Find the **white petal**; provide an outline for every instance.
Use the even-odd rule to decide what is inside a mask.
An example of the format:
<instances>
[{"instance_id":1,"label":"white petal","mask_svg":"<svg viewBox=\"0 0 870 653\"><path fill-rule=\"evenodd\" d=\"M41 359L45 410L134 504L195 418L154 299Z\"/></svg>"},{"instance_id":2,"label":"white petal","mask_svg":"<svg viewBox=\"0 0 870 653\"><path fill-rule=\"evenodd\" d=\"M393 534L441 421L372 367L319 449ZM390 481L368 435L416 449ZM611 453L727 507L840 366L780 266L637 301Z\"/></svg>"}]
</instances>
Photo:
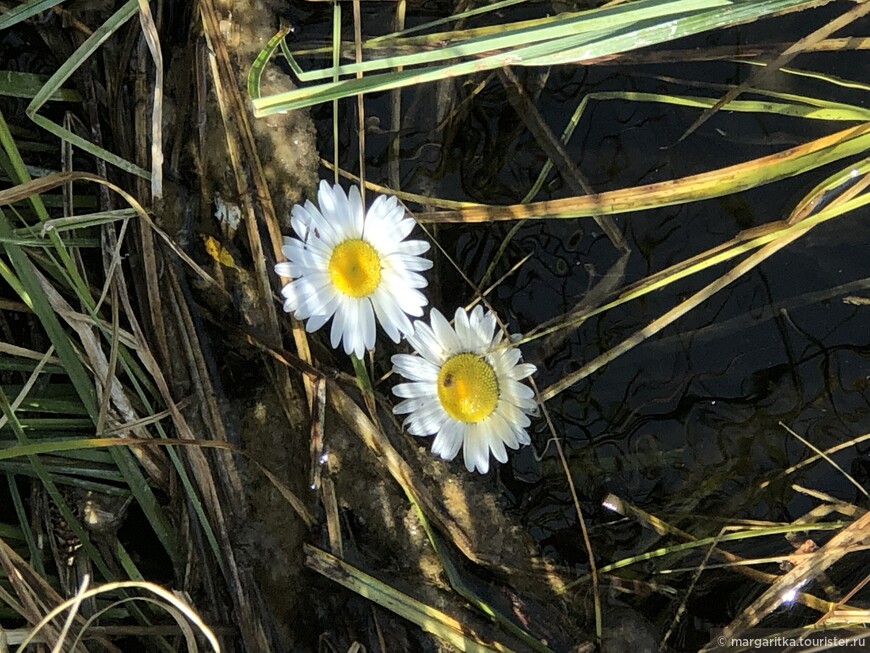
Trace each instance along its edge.
<instances>
[{"instance_id":1,"label":"white petal","mask_svg":"<svg viewBox=\"0 0 870 653\"><path fill-rule=\"evenodd\" d=\"M520 350L512 347L511 348L499 350L493 354L493 358L498 358L497 365L500 371L502 370L506 374L510 374L519 361L521 356Z\"/></svg>"},{"instance_id":2,"label":"white petal","mask_svg":"<svg viewBox=\"0 0 870 653\"><path fill-rule=\"evenodd\" d=\"M531 387L517 381L509 380L500 386L507 388L511 396L514 400L515 405L519 403L517 400L525 400L534 398L534 393Z\"/></svg>"},{"instance_id":3,"label":"white petal","mask_svg":"<svg viewBox=\"0 0 870 653\"><path fill-rule=\"evenodd\" d=\"M282 252L289 262L325 271L328 265L331 252L321 246L313 246L296 239L286 239L282 248Z\"/></svg>"},{"instance_id":4,"label":"white petal","mask_svg":"<svg viewBox=\"0 0 870 653\"><path fill-rule=\"evenodd\" d=\"M507 462L508 457L504 442L500 436L491 434L488 439L489 447L494 458L499 462L503 464Z\"/></svg>"},{"instance_id":5,"label":"white petal","mask_svg":"<svg viewBox=\"0 0 870 653\"><path fill-rule=\"evenodd\" d=\"M374 348L376 336L375 320L371 302L367 298L360 301L359 312L360 321L357 327L361 331L364 348L370 350Z\"/></svg>"},{"instance_id":6,"label":"white petal","mask_svg":"<svg viewBox=\"0 0 870 653\"><path fill-rule=\"evenodd\" d=\"M395 271L400 274L412 271L424 271L432 268L434 263L430 260L419 256L415 256L394 252L383 256L383 264L385 268Z\"/></svg>"},{"instance_id":7,"label":"white petal","mask_svg":"<svg viewBox=\"0 0 870 653\"><path fill-rule=\"evenodd\" d=\"M482 325L484 313L482 304L477 304L473 309L471 313L469 322L472 328L476 331L483 331L484 329L483 325Z\"/></svg>"},{"instance_id":8,"label":"white petal","mask_svg":"<svg viewBox=\"0 0 870 653\"><path fill-rule=\"evenodd\" d=\"M405 421L409 432L414 435L431 435L437 433L448 418L443 409L437 401L434 401L415 411L408 416Z\"/></svg>"},{"instance_id":9,"label":"white petal","mask_svg":"<svg viewBox=\"0 0 870 653\"><path fill-rule=\"evenodd\" d=\"M454 328L462 351L475 351L477 342L476 334L471 329L466 311L461 307L456 309L454 317Z\"/></svg>"},{"instance_id":10,"label":"white petal","mask_svg":"<svg viewBox=\"0 0 870 653\"><path fill-rule=\"evenodd\" d=\"M330 317L335 313L340 301L339 293L331 287L326 287L309 299L304 305L306 316L313 318L322 316L324 320L320 323L320 327ZM309 331L315 331L319 326L309 328Z\"/></svg>"},{"instance_id":11,"label":"white petal","mask_svg":"<svg viewBox=\"0 0 870 653\"><path fill-rule=\"evenodd\" d=\"M514 430L518 440L520 446L523 446L531 444L531 441L529 436L525 429L515 429Z\"/></svg>"},{"instance_id":12,"label":"white petal","mask_svg":"<svg viewBox=\"0 0 870 653\"><path fill-rule=\"evenodd\" d=\"M530 420L524 412L514 405L501 399L497 403L496 409L499 413L506 421L510 425L515 429L520 428L524 429L530 425Z\"/></svg>"},{"instance_id":13,"label":"white petal","mask_svg":"<svg viewBox=\"0 0 870 653\"><path fill-rule=\"evenodd\" d=\"M309 212L313 219L309 225L309 240L320 239L329 246L333 247L346 238L345 231L342 227L344 223L343 217L338 208L339 204L346 204L346 196L340 186L331 187L328 182L322 179L318 191L318 201L320 209L318 213Z\"/></svg>"},{"instance_id":14,"label":"white petal","mask_svg":"<svg viewBox=\"0 0 870 653\"><path fill-rule=\"evenodd\" d=\"M464 438L465 425L453 419L448 419L434 439L431 451L445 460L452 460L455 458L463 444Z\"/></svg>"},{"instance_id":15,"label":"white petal","mask_svg":"<svg viewBox=\"0 0 870 653\"><path fill-rule=\"evenodd\" d=\"M397 354L392 357L393 370L409 380L436 383L439 369L435 364L421 357L404 354Z\"/></svg>"},{"instance_id":16,"label":"white petal","mask_svg":"<svg viewBox=\"0 0 870 653\"><path fill-rule=\"evenodd\" d=\"M423 382L416 382L412 383L405 383L397 385L393 387L393 394L399 397L413 399L418 398L432 397L434 392L438 392L432 382L427 383Z\"/></svg>"},{"instance_id":17,"label":"white petal","mask_svg":"<svg viewBox=\"0 0 870 653\"><path fill-rule=\"evenodd\" d=\"M466 468L471 472L477 470L484 474L488 472L489 468L489 446L483 434L479 423L468 425L464 440L464 460Z\"/></svg>"},{"instance_id":18,"label":"white petal","mask_svg":"<svg viewBox=\"0 0 870 653\"><path fill-rule=\"evenodd\" d=\"M352 186L347 199L347 207L350 231L349 236L356 239L362 238L364 230L364 209L359 189L355 186Z\"/></svg>"},{"instance_id":19,"label":"white petal","mask_svg":"<svg viewBox=\"0 0 870 653\"><path fill-rule=\"evenodd\" d=\"M298 236L303 240L307 239L309 232L309 227L314 218L315 213L318 218L322 218L319 212L310 201L306 201L305 206L299 205L295 205L291 211L291 226Z\"/></svg>"},{"instance_id":20,"label":"white petal","mask_svg":"<svg viewBox=\"0 0 870 653\"><path fill-rule=\"evenodd\" d=\"M291 277L290 271L291 267L290 263L286 262L282 262L275 264L274 269L275 273L280 276L285 277Z\"/></svg>"},{"instance_id":21,"label":"white petal","mask_svg":"<svg viewBox=\"0 0 870 653\"><path fill-rule=\"evenodd\" d=\"M361 320L362 304L364 300L356 298L348 298L344 305L345 311L343 333L343 342L345 354L353 354L360 359L364 357L365 351L363 333L359 328Z\"/></svg>"},{"instance_id":22,"label":"white petal","mask_svg":"<svg viewBox=\"0 0 870 653\"><path fill-rule=\"evenodd\" d=\"M496 331L498 325L497 324L496 318L494 313L488 311L480 321L480 332L483 340L492 343L493 339L493 335Z\"/></svg>"},{"instance_id":23,"label":"white petal","mask_svg":"<svg viewBox=\"0 0 870 653\"><path fill-rule=\"evenodd\" d=\"M398 343L402 333L408 333L414 330L409 319L393 297L384 287L380 287L369 296L379 322L392 341Z\"/></svg>"},{"instance_id":24,"label":"white petal","mask_svg":"<svg viewBox=\"0 0 870 653\"><path fill-rule=\"evenodd\" d=\"M424 405L432 399L425 398L423 399L417 398L412 399L408 399L401 402L393 407L393 414L408 414L420 409Z\"/></svg>"},{"instance_id":25,"label":"white petal","mask_svg":"<svg viewBox=\"0 0 870 653\"><path fill-rule=\"evenodd\" d=\"M488 419L491 432L495 434L506 446L512 449L518 448L519 444L516 436L515 431L498 410L496 409Z\"/></svg>"},{"instance_id":26,"label":"white petal","mask_svg":"<svg viewBox=\"0 0 870 653\"><path fill-rule=\"evenodd\" d=\"M430 250L430 243L422 240L405 240L400 243L394 252L409 256L418 256Z\"/></svg>"},{"instance_id":27,"label":"white petal","mask_svg":"<svg viewBox=\"0 0 870 653\"><path fill-rule=\"evenodd\" d=\"M535 365L528 363L524 363L515 366L511 374L511 378L518 380L526 378L538 371Z\"/></svg>"},{"instance_id":28,"label":"white petal","mask_svg":"<svg viewBox=\"0 0 870 653\"><path fill-rule=\"evenodd\" d=\"M337 204L339 200L337 196L344 196L344 192L338 184L334 188L325 180L321 180L318 189L318 200L321 214L331 223L337 212Z\"/></svg>"},{"instance_id":29,"label":"white petal","mask_svg":"<svg viewBox=\"0 0 870 653\"><path fill-rule=\"evenodd\" d=\"M336 310L330 332L330 343L333 348L337 348L342 339L343 334L345 327L345 320L348 310L348 302L347 298L341 298L338 309Z\"/></svg>"},{"instance_id":30,"label":"white petal","mask_svg":"<svg viewBox=\"0 0 870 653\"><path fill-rule=\"evenodd\" d=\"M407 339L417 352L425 359L439 365L446 361L447 356L441 344L436 337L431 327L421 320L415 320L413 327L413 332L407 335Z\"/></svg>"},{"instance_id":31,"label":"white petal","mask_svg":"<svg viewBox=\"0 0 870 653\"><path fill-rule=\"evenodd\" d=\"M333 316L340 302L339 294L335 293L327 304L325 304L322 310L316 314L314 314L309 318L305 325L306 331L310 333L318 330L323 327L328 320Z\"/></svg>"},{"instance_id":32,"label":"white petal","mask_svg":"<svg viewBox=\"0 0 870 653\"><path fill-rule=\"evenodd\" d=\"M400 286L390 286L391 295L402 311L416 317L423 314L423 308L428 303L425 296L417 290L406 285Z\"/></svg>"},{"instance_id":33,"label":"white petal","mask_svg":"<svg viewBox=\"0 0 870 653\"><path fill-rule=\"evenodd\" d=\"M430 321L436 338L448 355L460 352L461 346L455 332L446 319L437 309L433 308L430 313Z\"/></svg>"}]
</instances>

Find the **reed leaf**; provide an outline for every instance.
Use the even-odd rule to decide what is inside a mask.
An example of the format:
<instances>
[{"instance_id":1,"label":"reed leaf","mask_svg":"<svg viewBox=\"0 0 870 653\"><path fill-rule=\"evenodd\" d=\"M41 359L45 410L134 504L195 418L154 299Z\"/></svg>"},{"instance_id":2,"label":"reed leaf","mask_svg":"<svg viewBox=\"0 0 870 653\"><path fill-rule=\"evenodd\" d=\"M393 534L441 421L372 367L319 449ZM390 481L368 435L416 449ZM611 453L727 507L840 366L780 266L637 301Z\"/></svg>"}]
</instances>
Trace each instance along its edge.
<instances>
[{"instance_id":1,"label":"reed leaf","mask_svg":"<svg viewBox=\"0 0 870 653\"><path fill-rule=\"evenodd\" d=\"M807 8L819 4L814 0L748 0L739 4L727 0L641 0L586 11L562 14L557 20L543 19L517 27L508 23L492 34L420 53L384 57L305 73L291 55L288 61L295 75L303 82L325 79L335 74L341 76L374 73L363 77L317 84L262 98L257 82L252 86L255 115L260 117L354 95L382 91L490 70L509 65L537 66L579 62L609 56L711 30L727 27L783 12ZM464 57L471 60L443 63ZM383 72L401 66L406 70ZM407 70L414 65L423 68Z\"/></svg>"}]
</instances>

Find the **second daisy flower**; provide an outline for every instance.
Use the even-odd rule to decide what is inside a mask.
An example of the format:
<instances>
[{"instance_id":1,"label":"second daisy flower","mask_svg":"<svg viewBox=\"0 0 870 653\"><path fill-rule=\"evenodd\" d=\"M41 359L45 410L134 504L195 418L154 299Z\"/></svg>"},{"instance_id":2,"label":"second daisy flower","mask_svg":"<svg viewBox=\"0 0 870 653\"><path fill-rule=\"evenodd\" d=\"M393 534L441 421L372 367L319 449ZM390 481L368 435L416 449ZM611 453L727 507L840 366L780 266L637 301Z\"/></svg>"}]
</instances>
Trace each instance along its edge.
<instances>
[{"instance_id":1,"label":"second daisy flower","mask_svg":"<svg viewBox=\"0 0 870 653\"><path fill-rule=\"evenodd\" d=\"M519 363L521 352L504 341L504 334L498 330L494 314L476 306L469 316L463 308L456 309L454 328L436 308L430 311L431 326L419 320L414 323L414 333L406 336L420 356L400 354L392 356L394 370L412 382L394 386L393 392L404 400L394 407L394 414L409 414L404 423L412 435L435 435L431 451L446 460L452 460L462 447L466 469L486 473L489 468L490 451L498 462L507 462L507 449L531 443L526 429L530 424L528 414L537 408L532 389L521 381L536 371L534 364Z\"/></svg>"}]
</instances>

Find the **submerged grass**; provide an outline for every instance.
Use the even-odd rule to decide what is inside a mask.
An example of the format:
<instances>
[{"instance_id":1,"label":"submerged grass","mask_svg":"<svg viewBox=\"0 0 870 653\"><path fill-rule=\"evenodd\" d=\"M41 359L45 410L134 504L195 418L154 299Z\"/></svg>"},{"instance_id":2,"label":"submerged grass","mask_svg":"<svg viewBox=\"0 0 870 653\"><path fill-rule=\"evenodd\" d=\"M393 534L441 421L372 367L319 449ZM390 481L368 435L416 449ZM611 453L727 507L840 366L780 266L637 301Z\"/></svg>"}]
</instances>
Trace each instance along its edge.
<instances>
[{"instance_id":1,"label":"submerged grass","mask_svg":"<svg viewBox=\"0 0 870 653\"><path fill-rule=\"evenodd\" d=\"M144 0L129 0L95 27L48 78L0 69L0 95L31 99L24 114L32 123L83 153L97 173L46 170L34 179L24 153L30 151L0 113L0 164L9 187L0 191L0 273L8 288L1 309L25 316L29 328L3 328L11 341L0 346L0 473L6 476L14 520L0 526L0 601L28 625L27 638L82 651L89 629L111 612L112 623L136 629L154 650L198 649L192 624L211 650L232 649L236 636L250 652L278 650L262 595L239 555L232 519L245 514L246 476L231 453L239 450L215 398L209 345L185 279L189 275L229 304L231 294L163 228L164 161L161 105L165 68L153 10ZM791 523L729 528L698 520L694 528L679 527L611 494L604 506L644 525L668 542L622 560L605 562L594 547L569 460L544 404L674 322L820 224L854 214L870 202L870 113L862 96L850 103L753 87L753 99L737 99L738 89L713 89L700 83L707 95L597 92L585 95L560 135L537 114L529 127L548 158L522 205L486 206L393 191L404 200L442 209L418 214L420 224L491 222L502 220L605 218L729 195L833 165L841 166L800 200L791 212L627 287L599 288L594 301L527 335L524 342L577 328L590 318L726 263L733 267L609 351L538 392L581 528L574 545L586 549L591 574L552 587L559 596L590 583L594 635L604 637L601 583L618 580L643 562L654 579L688 576L665 645L699 579L710 569L728 569L768 588L727 627L736 636L771 613L792 590L800 602L825 614L864 615L846 603L861 587L834 603L800 589L861 544L868 517L855 507L851 521L809 516ZM525 623L521 601L508 608L481 593L474 582L480 567L497 580L510 578L519 562L494 557L445 502L434 495L423 472L389 440L388 403L372 386L365 361L353 361L361 393L315 359L301 325L292 325L296 353L285 352L267 262L280 255L281 228L215 3L202 0L197 16L208 44L201 52L221 122L229 169L239 197L254 309L245 325L222 325L221 337L236 337L263 355L259 370L272 378L283 402L292 402L294 378L305 386L311 417L311 484L323 504L332 553L305 545L305 565L462 650L513 650L547 650L544 633ZM823 5L818 0L638 0L549 17L467 28L463 22L519 3L513 0L465 11L391 34L363 39L356 2L354 48L341 41L339 4L334 4L334 47L290 52L284 28L271 38L251 67L246 86L257 116L270 116L328 101L358 96L358 124L365 125L363 95L516 66L606 65L641 47ZM696 108L701 118L714 108L752 117L761 114L831 123L831 134L775 154L670 181L542 202L532 202L553 168L584 186L565 149L589 104L614 100ZM373 454L379 470L399 487L427 536L450 586L443 601L468 624L340 558L345 545L333 479L319 476L328 406ZM155 80L140 100L136 155L121 156L101 139L87 140L48 111L48 102L96 102L94 97L68 87L75 74L92 76L88 64L130 29L135 15ZM81 520L82 494L133 501L146 520L178 587L194 588L204 620L166 590L138 580L149 575L117 539L105 540ZM818 552L743 559L725 548L734 543L799 531L837 532ZM278 490L303 528L319 526L319 515L274 472L242 451ZM261 80L279 50L302 87L264 96ZM71 533L49 560L39 540L44 530L53 538L50 515L35 525L35 504L60 517ZM0 15L0 30L10 28L62 3L48 0L30 0ZM862 82L782 68L784 74L810 76L860 92L868 91ZM492 620L500 635L487 639L473 630L470 608ZM59 187L98 208L89 212L63 211ZM384 188L365 180L365 140L359 140L359 176L331 167L374 191ZM795 567L779 576L753 567L785 560ZM328 57L332 64L305 72L297 58ZM483 287L517 229L510 232L488 267ZM160 596L159 611L133 590L144 590ZM506 72L481 83L519 84ZM678 560L700 552L703 560L677 568ZM165 609L177 623L169 633L161 618ZM118 650L104 631L98 631L105 650ZM480 302L487 294L466 277ZM831 459L816 448L810 461ZM454 21L455 31L434 31ZM87 590L90 579L107 585Z\"/></svg>"}]
</instances>

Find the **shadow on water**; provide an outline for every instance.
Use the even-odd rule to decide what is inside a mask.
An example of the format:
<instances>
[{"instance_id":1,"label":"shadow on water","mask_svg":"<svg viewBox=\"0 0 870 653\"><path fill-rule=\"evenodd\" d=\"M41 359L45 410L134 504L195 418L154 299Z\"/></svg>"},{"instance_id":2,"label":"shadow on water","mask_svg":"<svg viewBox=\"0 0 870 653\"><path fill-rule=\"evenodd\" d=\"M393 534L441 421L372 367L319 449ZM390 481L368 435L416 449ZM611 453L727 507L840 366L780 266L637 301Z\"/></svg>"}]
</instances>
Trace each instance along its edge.
<instances>
[{"instance_id":1,"label":"shadow on water","mask_svg":"<svg viewBox=\"0 0 870 653\"><path fill-rule=\"evenodd\" d=\"M699 536L715 534L721 526L741 520L794 521L817 504L792 488L794 484L816 489L850 502L865 503L863 496L832 466L818 462L784 478L782 472L811 454L780 422L823 450L868 431L869 306L866 250L870 227L857 214L815 230L701 305L697 310L548 402L588 519L599 565L647 551L663 539L599 506L608 491ZM390 132L389 94L366 98L366 178L388 184L391 139L400 137L400 190L492 204L520 203L548 158L510 104L497 74L447 81L403 92L401 132ZM764 115L720 112L683 141L679 139L700 113L694 109L620 100L592 101L566 150L595 192L673 179L776 152L830 132L825 123ZM488 297L513 330L525 332L571 311L612 269L619 255L591 219L527 221L509 241L491 278L500 278L528 253L532 255ZM622 215L615 218L632 251L613 284L622 287L724 241L744 229L785 218L795 203L831 172L830 168L748 192L673 208ZM516 73L552 131L558 135L581 99L588 93L630 91L721 94L724 87L746 81L749 68L731 61L523 69ZM544 420L534 423L533 447L517 453L493 475L506 501L550 558L582 574L589 570L571 499ZM537 385L545 388L642 328L723 271L718 268L593 318L554 341L535 341L524 346L525 358L538 365ZM694 589L687 606L691 620L669 643L687 649L706 642L704 628L729 621L754 595L758 587L731 574L709 573ZM837 13L819 9L683 42L681 52L718 47L740 52L744 43L795 41ZM479 282L514 224L440 226L436 236L466 275ZM652 573L667 565L688 566L691 560L649 564L636 578L650 584L621 594L655 624L669 624L689 579ZM471 301L474 293L445 260L439 260L434 305L448 312L456 301ZM358 173L355 103L341 103L340 167ZM778 90L856 101L849 90L779 73L770 83ZM865 444L839 451L832 459L863 482L869 473ZM801 57L798 67L832 74L848 70L849 57L825 53ZM315 109L322 153L332 152L332 108ZM561 175L552 171L534 200L573 195ZM743 547L750 557L792 550L789 542ZM369 14L363 17L364 29L385 19ZM867 21L848 30L859 34Z\"/></svg>"}]
</instances>

